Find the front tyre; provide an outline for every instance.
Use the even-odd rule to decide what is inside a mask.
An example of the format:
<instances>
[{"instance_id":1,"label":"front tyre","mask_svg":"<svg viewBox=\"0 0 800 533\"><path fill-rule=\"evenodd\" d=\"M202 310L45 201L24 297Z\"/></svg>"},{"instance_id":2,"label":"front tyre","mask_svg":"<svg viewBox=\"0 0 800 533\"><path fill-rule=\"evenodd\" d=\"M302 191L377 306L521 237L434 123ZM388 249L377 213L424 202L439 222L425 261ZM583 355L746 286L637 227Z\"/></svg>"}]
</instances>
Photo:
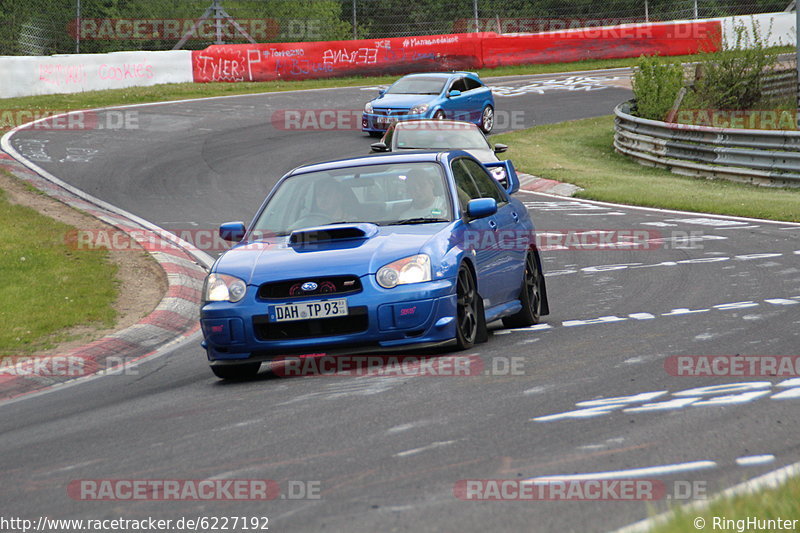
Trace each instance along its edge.
<instances>
[{"instance_id":1,"label":"front tyre","mask_svg":"<svg viewBox=\"0 0 800 533\"><path fill-rule=\"evenodd\" d=\"M510 328L514 328L527 327L538 323L540 319L542 302L541 280L542 278L541 269L535 254L533 251L529 251L526 258L526 263L521 292L520 300L522 304L522 309L517 313L502 319L505 327Z\"/></svg>"},{"instance_id":2,"label":"front tyre","mask_svg":"<svg viewBox=\"0 0 800 533\"><path fill-rule=\"evenodd\" d=\"M224 366L211 366L211 369L214 375L221 379L235 381L242 381L254 378L257 374L261 365L260 363L248 363L243 364Z\"/></svg>"},{"instance_id":3,"label":"front tyre","mask_svg":"<svg viewBox=\"0 0 800 533\"><path fill-rule=\"evenodd\" d=\"M444 111L440 109L441 110L437 110L433 116L433 119L436 120L442 120L446 118Z\"/></svg>"},{"instance_id":4,"label":"front tyre","mask_svg":"<svg viewBox=\"0 0 800 533\"><path fill-rule=\"evenodd\" d=\"M456 290L457 300L456 304L457 310L456 337L457 349L462 350L471 348L475 342L478 330L479 318L476 285L474 277L470 269L463 264L459 269Z\"/></svg>"},{"instance_id":5,"label":"front tyre","mask_svg":"<svg viewBox=\"0 0 800 533\"><path fill-rule=\"evenodd\" d=\"M483 110L481 117L481 122L480 126L482 130L485 134L489 134L492 130L494 125L494 111L492 105L487 105Z\"/></svg>"}]
</instances>

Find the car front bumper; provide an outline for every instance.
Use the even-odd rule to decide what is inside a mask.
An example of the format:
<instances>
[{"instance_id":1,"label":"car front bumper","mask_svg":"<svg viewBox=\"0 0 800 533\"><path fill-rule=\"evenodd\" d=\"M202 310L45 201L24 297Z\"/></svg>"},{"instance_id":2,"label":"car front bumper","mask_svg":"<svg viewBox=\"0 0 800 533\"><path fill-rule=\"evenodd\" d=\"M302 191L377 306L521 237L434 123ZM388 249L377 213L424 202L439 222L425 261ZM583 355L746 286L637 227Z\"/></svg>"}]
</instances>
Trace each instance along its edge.
<instances>
[{"instance_id":1,"label":"car front bumper","mask_svg":"<svg viewBox=\"0 0 800 533\"><path fill-rule=\"evenodd\" d=\"M308 297L264 300L257 297L258 287L249 286L246 297L238 303L212 302L201 307L201 325L205 339L203 343L211 364L228 364L270 360L283 355L311 353L331 353L351 350L355 352L442 344L455 338L456 310L455 278L398 286L392 289L382 289L374 280L374 276L362 276L362 292L345 295L320 295ZM346 317L279 322L275 321L271 308L276 305L311 300L337 299L346 297L349 313Z\"/></svg>"},{"instance_id":2,"label":"car front bumper","mask_svg":"<svg viewBox=\"0 0 800 533\"><path fill-rule=\"evenodd\" d=\"M370 113L362 113L362 132L385 132L392 123L401 121L427 119L430 118L430 113L395 115L390 115Z\"/></svg>"}]
</instances>

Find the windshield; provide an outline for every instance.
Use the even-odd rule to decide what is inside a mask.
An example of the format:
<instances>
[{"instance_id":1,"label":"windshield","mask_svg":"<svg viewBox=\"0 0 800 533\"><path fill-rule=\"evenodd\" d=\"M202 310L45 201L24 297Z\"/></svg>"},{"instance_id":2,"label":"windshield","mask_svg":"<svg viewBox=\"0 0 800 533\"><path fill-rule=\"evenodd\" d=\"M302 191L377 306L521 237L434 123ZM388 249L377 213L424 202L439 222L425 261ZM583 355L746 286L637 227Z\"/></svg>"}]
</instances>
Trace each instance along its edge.
<instances>
[{"instance_id":1,"label":"windshield","mask_svg":"<svg viewBox=\"0 0 800 533\"><path fill-rule=\"evenodd\" d=\"M272 197L254 225L253 231L264 234L285 235L299 229L330 224L366 222L384 226L398 224L419 224L452 221L452 212L450 200L441 166L435 162L415 162L372 165L301 174L286 179Z\"/></svg>"},{"instance_id":2,"label":"windshield","mask_svg":"<svg viewBox=\"0 0 800 533\"><path fill-rule=\"evenodd\" d=\"M446 78L436 77L431 77L415 76L402 78L393 84L386 92L388 94L422 94L437 95L441 93L447 80Z\"/></svg>"},{"instance_id":3,"label":"windshield","mask_svg":"<svg viewBox=\"0 0 800 533\"><path fill-rule=\"evenodd\" d=\"M469 127L464 125L433 122L406 127L396 127L394 134L394 141L397 149L434 149L438 150L467 149L491 149L482 133L475 127Z\"/></svg>"}]
</instances>

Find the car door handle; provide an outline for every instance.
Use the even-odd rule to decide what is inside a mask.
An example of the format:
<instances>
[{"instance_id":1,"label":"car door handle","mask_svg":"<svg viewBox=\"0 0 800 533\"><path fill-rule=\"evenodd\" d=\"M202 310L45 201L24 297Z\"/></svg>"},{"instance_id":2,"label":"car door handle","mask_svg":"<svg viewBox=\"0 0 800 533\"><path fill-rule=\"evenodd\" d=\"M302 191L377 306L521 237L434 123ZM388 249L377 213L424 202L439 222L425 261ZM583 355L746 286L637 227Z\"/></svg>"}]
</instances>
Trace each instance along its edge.
<instances>
[{"instance_id":1,"label":"car door handle","mask_svg":"<svg viewBox=\"0 0 800 533\"><path fill-rule=\"evenodd\" d=\"M489 220L488 223L490 227L493 231L497 231L498 227L498 226L495 220Z\"/></svg>"}]
</instances>

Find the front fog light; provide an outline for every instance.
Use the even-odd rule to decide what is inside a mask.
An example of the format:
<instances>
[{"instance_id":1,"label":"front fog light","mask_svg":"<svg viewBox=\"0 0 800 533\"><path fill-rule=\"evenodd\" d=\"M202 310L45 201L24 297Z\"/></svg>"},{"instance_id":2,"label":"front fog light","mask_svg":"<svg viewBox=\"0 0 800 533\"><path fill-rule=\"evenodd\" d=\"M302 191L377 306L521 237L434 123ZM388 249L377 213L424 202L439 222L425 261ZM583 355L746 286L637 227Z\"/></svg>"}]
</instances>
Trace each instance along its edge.
<instances>
[{"instance_id":1,"label":"front fog light","mask_svg":"<svg viewBox=\"0 0 800 533\"><path fill-rule=\"evenodd\" d=\"M392 288L398 285L424 282L431 280L431 269L429 256L423 254L419 254L398 260L383 267L376 273L376 280L379 285L387 289Z\"/></svg>"},{"instance_id":2,"label":"front fog light","mask_svg":"<svg viewBox=\"0 0 800 533\"><path fill-rule=\"evenodd\" d=\"M237 302L243 298L246 292L246 283L242 280L233 276L211 273L207 278L205 283L204 300L208 302L222 301Z\"/></svg>"}]
</instances>

